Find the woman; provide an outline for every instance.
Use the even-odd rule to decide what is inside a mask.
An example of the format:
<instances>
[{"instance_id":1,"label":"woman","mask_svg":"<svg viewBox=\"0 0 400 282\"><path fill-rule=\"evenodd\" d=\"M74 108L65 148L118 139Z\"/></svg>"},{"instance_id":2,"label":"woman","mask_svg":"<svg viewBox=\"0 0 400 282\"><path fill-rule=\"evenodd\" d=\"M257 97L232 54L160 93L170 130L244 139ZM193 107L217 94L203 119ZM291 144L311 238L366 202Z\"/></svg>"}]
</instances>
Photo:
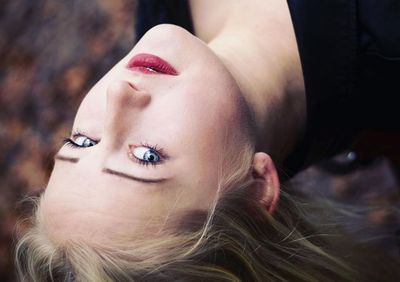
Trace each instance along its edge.
<instances>
[{"instance_id":1,"label":"woman","mask_svg":"<svg viewBox=\"0 0 400 282\"><path fill-rule=\"evenodd\" d=\"M251 6L244 0L228 5L223 1L191 1L190 5L196 37L180 27L172 25L159 25L148 31L127 56L96 84L83 100L76 116L71 135L55 157L56 162L46 190L38 202L31 228L17 244L17 257L21 279L40 281L241 281L355 281L373 277L367 272L358 272L350 262L344 262L344 254L339 252L330 237L324 239L287 195L281 191L276 165L282 166L305 133L306 141L311 132L305 127L307 114L310 122L315 118L306 100L304 78L291 15L288 4L282 1L253 1Z\"/></svg>"}]
</instances>

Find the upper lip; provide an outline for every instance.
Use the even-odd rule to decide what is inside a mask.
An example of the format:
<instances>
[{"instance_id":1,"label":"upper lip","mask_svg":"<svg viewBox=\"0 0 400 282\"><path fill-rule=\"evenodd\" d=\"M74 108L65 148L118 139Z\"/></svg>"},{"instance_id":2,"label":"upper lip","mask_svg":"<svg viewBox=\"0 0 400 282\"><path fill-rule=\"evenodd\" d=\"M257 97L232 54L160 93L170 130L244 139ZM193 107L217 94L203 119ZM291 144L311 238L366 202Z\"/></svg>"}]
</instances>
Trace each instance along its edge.
<instances>
[{"instance_id":1,"label":"upper lip","mask_svg":"<svg viewBox=\"0 0 400 282\"><path fill-rule=\"evenodd\" d=\"M144 53L143 53L135 55L128 63L128 68L132 69L136 69L140 71L149 72L153 72L170 75L178 75L178 73L176 69L169 63L163 59L155 55Z\"/></svg>"}]
</instances>

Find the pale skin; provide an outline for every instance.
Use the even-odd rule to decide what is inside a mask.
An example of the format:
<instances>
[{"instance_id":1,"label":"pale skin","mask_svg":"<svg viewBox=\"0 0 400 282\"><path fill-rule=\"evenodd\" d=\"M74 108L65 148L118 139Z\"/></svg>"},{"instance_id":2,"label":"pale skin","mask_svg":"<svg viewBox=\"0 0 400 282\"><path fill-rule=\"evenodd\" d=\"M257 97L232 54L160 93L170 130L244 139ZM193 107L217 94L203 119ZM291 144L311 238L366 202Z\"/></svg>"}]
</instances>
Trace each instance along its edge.
<instances>
[{"instance_id":1,"label":"pale skin","mask_svg":"<svg viewBox=\"0 0 400 282\"><path fill-rule=\"evenodd\" d=\"M204 0L191 0L190 3L195 31L197 36L206 42L211 49L216 53L233 75L242 92L255 113L258 132L258 149L270 153L276 163L280 163L293 148L303 133L306 117L306 106L304 84L299 55L293 27L288 7L286 1L276 0L256 0L248 1L242 0L236 1L224 0L220 1Z\"/></svg>"},{"instance_id":2,"label":"pale skin","mask_svg":"<svg viewBox=\"0 0 400 282\"><path fill-rule=\"evenodd\" d=\"M299 59L286 3L273 0L268 7L265 1L255 1L254 8L244 10L244 1L239 1L220 18L210 12L210 21L200 25L201 13L213 6L218 12L216 1L190 1L197 38L179 27L168 25L158 26L149 31L131 51L91 89L81 104L74 122L72 140L83 148L62 147L56 157L56 162L45 193L42 207L46 228L54 239L60 240L74 234L82 235L91 240L106 240L118 236L134 236L138 226L142 226L153 219L167 218L171 213L194 209L208 209L216 196L221 164L229 171L229 165L222 160L237 153L237 149L247 141L239 135L237 95L243 95L255 114L258 133L257 148L273 153L275 161L280 162L290 150L301 135L305 117L304 89ZM271 214L276 207L279 197L279 182L274 163L268 153L259 152L254 155L252 177L263 179L265 184L263 202ZM170 75L138 72L127 67L128 61L138 53L149 53L157 55L170 63L177 69L178 75ZM153 152L159 152L160 161L147 165L140 164L136 158L144 158L143 152L148 152L154 145ZM287 108L286 119L271 118L283 106ZM266 13L271 15L271 22L265 23ZM239 11L243 12L241 17L237 17ZM258 13L262 7L264 13ZM85 147L89 143L94 146ZM276 40L277 32L280 39Z\"/></svg>"}]
</instances>

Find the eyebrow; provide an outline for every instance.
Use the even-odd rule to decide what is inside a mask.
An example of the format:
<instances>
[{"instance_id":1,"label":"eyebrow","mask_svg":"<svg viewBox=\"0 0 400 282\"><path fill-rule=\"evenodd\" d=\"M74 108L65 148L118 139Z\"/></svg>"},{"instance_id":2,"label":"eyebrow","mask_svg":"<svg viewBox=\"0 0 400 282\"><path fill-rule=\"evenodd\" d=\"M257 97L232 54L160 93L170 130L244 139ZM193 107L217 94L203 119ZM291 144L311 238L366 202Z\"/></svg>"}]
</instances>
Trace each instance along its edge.
<instances>
[{"instance_id":1,"label":"eyebrow","mask_svg":"<svg viewBox=\"0 0 400 282\"><path fill-rule=\"evenodd\" d=\"M73 163L77 163L79 160L79 158L68 157L57 154L56 154L54 158L56 160L67 161Z\"/></svg>"},{"instance_id":2,"label":"eyebrow","mask_svg":"<svg viewBox=\"0 0 400 282\"><path fill-rule=\"evenodd\" d=\"M164 182L168 180L168 178L156 178L152 179L144 178L137 177L132 175L117 171L107 168L103 168L101 172L117 176L131 180L140 182L142 183L151 184ZM54 158L55 160L68 161L66 162L77 163L79 160L79 158L69 157L56 154Z\"/></svg>"},{"instance_id":3,"label":"eyebrow","mask_svg":"<svg viewBox=\"0 0 400 282\"><path fill-rule=\"evenodd\" d=\"M144 183L159 183L164 182L168 180L168 178L160 178L150 179L142 178L131 175L122 172L116 171L108 168L104 168L103 167L102 172L113 175L125 178L136 181Z\"/></svg>"}]
</instances>

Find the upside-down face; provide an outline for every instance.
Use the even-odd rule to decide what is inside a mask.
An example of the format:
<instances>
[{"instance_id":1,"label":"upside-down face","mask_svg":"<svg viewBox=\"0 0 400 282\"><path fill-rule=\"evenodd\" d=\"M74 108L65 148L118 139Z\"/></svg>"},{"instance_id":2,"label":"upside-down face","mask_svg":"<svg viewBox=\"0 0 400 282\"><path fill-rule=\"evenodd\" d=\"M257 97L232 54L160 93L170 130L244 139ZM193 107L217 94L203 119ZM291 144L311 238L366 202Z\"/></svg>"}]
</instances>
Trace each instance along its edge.
<instances>
[{"instance_id":1,"label":"upside-down face","mask_svg":"<svg viewBox=\"0 0 400 282\"><path fill-rule=\"evenodd\" d=\"M229 166L228 159L234 159L245 139L240 137L241 133L239 89L235 81L219 58L201 41L183 29L170 25L160 25L150 30L125 57L94 86L83 100L77 113L70 138L57 154L55 166L46 190L41 207L45 228L56 240L76 235L101 240L117 236L131 236L139 228L167 218L173 213L187 210L206 209L211 205L217 193L222 166Z\"/></svg>"}]
</instances>

